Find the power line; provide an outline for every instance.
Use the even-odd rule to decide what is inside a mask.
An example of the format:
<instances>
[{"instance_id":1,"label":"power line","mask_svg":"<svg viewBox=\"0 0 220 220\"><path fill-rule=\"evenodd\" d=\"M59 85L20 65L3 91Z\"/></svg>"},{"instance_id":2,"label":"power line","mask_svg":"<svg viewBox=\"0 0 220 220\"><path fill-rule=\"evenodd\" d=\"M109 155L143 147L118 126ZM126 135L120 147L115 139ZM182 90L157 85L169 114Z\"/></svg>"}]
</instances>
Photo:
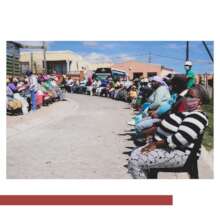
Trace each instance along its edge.
<instances>
[{"instance_id":1,"label":"power line","mask_svg":"<svg viewBox=\"0 0 220 220\"><path fill-rule=\"evenodd\" d=\"M213 57L205 41L202 41L203 44L212 62L214 61L213 58Z\"/></svg>"}]
</instances>

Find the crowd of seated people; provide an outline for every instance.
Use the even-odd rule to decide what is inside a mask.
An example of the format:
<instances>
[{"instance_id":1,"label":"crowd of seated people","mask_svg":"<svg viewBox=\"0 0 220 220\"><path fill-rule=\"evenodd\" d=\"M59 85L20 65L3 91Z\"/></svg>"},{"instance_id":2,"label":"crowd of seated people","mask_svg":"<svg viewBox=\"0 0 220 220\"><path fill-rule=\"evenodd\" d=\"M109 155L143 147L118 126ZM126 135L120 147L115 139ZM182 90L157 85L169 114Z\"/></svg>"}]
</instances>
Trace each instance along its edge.
<instances>
[{"instance_id":1,"label":"crowd of seated people","mask_svg":"<svg viewBox=\"0 0 220 220\"><path fill-rule=\"evenodd\" d=\"M109 97L110 98L123 101L131 101L136 98L135 94L137 94L137 88L133 86L134 82L127 79L121 78L116 78L114 79L110 77L105 78L101 78L95 77L95 79L92 75L88 77L88 78L81 81L72 79L71 76L67 78L65 87L67 92L72 93L85 94L93 96ZM132 90L133 92L130 91Z\"/></svg>"},{"instance_id":2,"label":"crowd of seated people","mask_svg":"<svg viewBox=\"0 0 220 220\"><path fill-rule=\"evenodd\" d=\"M7 77L7 106L7 114L11 115L15 115L26 114L31 111L35 111L43 106L47 106L55 101L64 100L64 89L63 91L64 84L64 80L62 76L45 74L35 75L30 71L27 71L26 75L24 76L11 77Z\"/></svg>"},{"instance_id":3,"label":"crowd of seated people","mask_svg":"<svg viewBox=\"0 0 220 220\"><path fill-rule=\"evenodd\" d=\"M208 125L208 118L206 113L202 109L202 105L208 103L209 99L208 93L204 87L200 85L192 84L189 89L186 76L174 76L173 78L167 79L168 78L163 79L159 77L153 77L151 80L151 87L153 90L144 103L137 109L137 113L129 123L129 125L133 126L136 133L135 138L137 147L134 148L131 153L128 164L128 170L133 178L147 178L149 170L153 168L178 168L183 167L192 151L197 140L202 137L205 129ZM200 152L197 152L197 156L199 157Z\"/></svg>"},{"instance_id":4,"label":"crowd of seated people","mask_svg":"<svg viewBox=\"0 0 220 220\"><path fill-rule=\"evenodd\" d=\"M7 111L11 114L27 113L36 109L50 104L57 100L64 100L64 90L70 93L75 93L93 96L100 96L127 102L129 103L134 115L128 124L134 127L131 129L135 132L134 141L136 145L132 151L128 164L128 170L133 178L147 178L146 171L152 168L162 168L182 167L186 162L195 144L195 141L199 139L208 125L208 118L205 112L203 112L202 105L209 103L209 96L207 90L202 85L198 84L190 78L190 85L187 77L183 75L169 75L163 78L158 76L129 80L126 78L114 78L108 77L104 79L89 75L87 79L81 80L75 80L70 77L43 74L36 76L28 71L25 77L7 77Z\"/></svg>"},{"instance_id":5,"label":"crowd of seated people","mask_svg":"<svg viewBox=\"0 0 220 220\"><path fill-rule=\"evenodd\" d=\"M127 123L133 127L132 131L135 131L134 140L135 146L131 153L128 163L128 172L135 178L147 178L147 172L152 168L178 168L183 167L194 148L195 144L202 136L206 127L208 126L208 119L207 114L203 112L202 105L209 103L209 96L207 91L204 86L197 84L193 75L169 75L165 77L153 76L155 77L145 78L131 80L120 78L112 78L102 79L89 77L88 79L83 81L83 89L74 91L94 96L103 96L117 100L128 102L133 110L134 115L131 121ZM200 154L199 151L196 153L198 158ZM80 82L77 86L80 87Z\"/></svg>"}]
</instances>

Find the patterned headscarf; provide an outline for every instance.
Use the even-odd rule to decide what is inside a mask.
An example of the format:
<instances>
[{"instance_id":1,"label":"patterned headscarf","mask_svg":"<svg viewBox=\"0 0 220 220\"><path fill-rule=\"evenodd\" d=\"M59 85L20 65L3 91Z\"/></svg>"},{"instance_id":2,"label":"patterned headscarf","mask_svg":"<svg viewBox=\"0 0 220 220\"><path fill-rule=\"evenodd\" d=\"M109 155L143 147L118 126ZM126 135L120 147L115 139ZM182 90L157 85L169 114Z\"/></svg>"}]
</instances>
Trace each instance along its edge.
<instances>
[{"instance_id":1,"label":"patterned headscarf","mask_svg":"<svg viewBox=\"0 0 220 220\"><path fill-rule=\"evenodd\" d=\"M187 111L189 112L197 110L201 104L205 104L208 103L209 99L208 93L206 89L202 86L200 85L196 85L196 86L188 90L188 94L187 92L186 97L183 102L184 104L185 111Z\"/></svg>"},{"instance_id":2,"label":"patterned headscarf","mask_svg":"<svg viewBox=\"0 0 220 220\"><path fill-rule=\"evenodd\" d=\"M166 82L163 80L164 79L159 76L154 76L150 78L150 81L154 81L158 82L162 85L166 87L168 89L169 89L168 84L167 86Z\"/></svg>"},{"instance_id":3,"label":"patterned headscarf","mask_svg":"<svg viewBox=\"0 0 220 220\"><path fill-rule=\"evenodd\" d=\"M201 100L202 104L208 104L209 102L209 95L207 89L203 86L199 84L189 90L188 93L191 97L198 98Z\"/></svg>"}]
</instances>

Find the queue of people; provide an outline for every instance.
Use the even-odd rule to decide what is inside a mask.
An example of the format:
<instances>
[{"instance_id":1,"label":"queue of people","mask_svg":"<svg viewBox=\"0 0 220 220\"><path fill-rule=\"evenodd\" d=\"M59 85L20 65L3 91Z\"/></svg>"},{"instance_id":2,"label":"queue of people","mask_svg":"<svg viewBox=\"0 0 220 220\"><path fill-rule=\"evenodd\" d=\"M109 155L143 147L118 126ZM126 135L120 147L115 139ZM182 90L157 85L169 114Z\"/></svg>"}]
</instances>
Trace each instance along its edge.
<instances>
[{"instance_id":1,"label":"queue of people","mask_svg":"<svg viewBox=\"0 0 220 220\"><path fill-rule=\"evenodd\" d=\"M186 71L185 75L169 75L165 77L154 76L148 79L146 78L130 80L121 78L116 79L108 78L103 80L90 77L86 81L74 83L69 91L77 93L82 93L90 95L103 96L118 100L129 102L135 114L128 123L135 131L135 141L136 145L132 151L128 163L128 171L133 178L147 178L147 172L152 168L174 168L183 167L194 147L197 140L202 137L205 129L208 125L208 118L206 113L202 109L202 105L209 103L209 96L207 91L204 86L196 83L196 77L192 70L192 62L186 61L184 66ZM200 152L197 152L197 157L200 157Z\"/></svg>"},{"instance_id":2,"label":"queue of people","mask_svg":"<svg viewBox=\"0 0 220 220\"><path fill-rule=\"evenodd\" d=\"M61 77L54 75L41 74L37 76L32 73L31 71L27 71L25 76L21 77L8 77L7 80L7 112L9 115L13 115L26 114L31 111L35 111L43 106L47 106L50 104L60 100L64 100L63 81L63 77Z\"/></svg>"},{"instance_id":3,"label":"queue of people","mask_svg":"<svg viewBox=\"0 0 220 220\"><path fill-rule=\"evenodd\" d=\"M127 101L131 98L132 99L129 92L131 88L132 82L128 80L126 80L122 78L113 79L109 77L105 79L88 77L87 80L83 80L81 81L77 80L73 80L71 77L67 77L66 83L65 87L67 92L72 93L85 94L93 96L99 96L108 97L119 100L123 101Z\"/></svg>"},{"instance_id":4,"label":"queue of people","mask_svg":"<svg viewBox=\"0 0 220 220\"><path fill-rule=\"evenodd\" d=\"M163 168L182 167L186 162L196 142L202 135L205 129L208 125L208 118L205 112L203 112L202 105L208 103L209 99L208 91L202 85L196 84L195 75L192 70L192 62L186 61L185 63L186 75L169 75L165 77L154 76L149 79L145 78L130 80L126 78L114 78L108 77L104 79L98 78L90 74L87 79L82 81L74 80L70 77L60 76L50 76L46 74L35 76L32 72L28 71L25 78L9 77L7 80L7 109L9 113L15 114L19 111L25 114L36 109L49 104L57 100L64 100L64 92L86 94L92 96L101 96L123 101L128 102L133 110L134 115L128 123L135 132L135 141L136 145L131 153L128 163L128 172L135 178L147 178L146 172L152 168Z\"/></svg>"},{"instance_id":5,"label":"queue of people","mask_svg":"<svg viewBox=\"0 0 220 220\"><path fill-rule=\"evenodd\" d=\"M135 146L131 153L128 163L128 171L133 178L147 178L147 172L152 168L176 168L183 167L192 151L197 140L201 138L205 129L208 125L208 119L207 114L203 112L202 105L209 103L209 96L207 91L204 86L196 83L196 78L192 68L192 61L186 61L184 65L186 71L186 75L169 75L165 77L154 76L148 79L144 78L130 81L122 78L116 79L109 78L104 80L90 78L82 84L77 84L72 87L76 88L72 92L82 93L92 95L109 97L118 100L129 102L133 110L134 115L128 123L135 132L134 140ZM197 157L201 156L198 150Z\"/></svg>"},{"instance_id":6,"label":"queue of people","mask_svg":"<svg viewBox=\"0 0 220 220\"><path fill-rule=\"evenodd\" d=\"M202 105L208 103L209 99L208 93L203 86L195 84L195 76L191 70L192 64L191 62L185 62L186 72L186 76L175 76L169 80L156 77L152 78L151 84L154 89L153 93L147 98L146 102L142 104L141 108L129 124L135 127L136 135L136 140L142 143L140 147L135 147L131 153L128 163L128 171L134 179L147 178L149 170L153 168L176 168L183 167L192 151L197 140L202 137L205 129L208 125L208 119L207 114L203 112ZM200 151L196 152L198 158L200 155Z\"/></svg>"}]
</instances>

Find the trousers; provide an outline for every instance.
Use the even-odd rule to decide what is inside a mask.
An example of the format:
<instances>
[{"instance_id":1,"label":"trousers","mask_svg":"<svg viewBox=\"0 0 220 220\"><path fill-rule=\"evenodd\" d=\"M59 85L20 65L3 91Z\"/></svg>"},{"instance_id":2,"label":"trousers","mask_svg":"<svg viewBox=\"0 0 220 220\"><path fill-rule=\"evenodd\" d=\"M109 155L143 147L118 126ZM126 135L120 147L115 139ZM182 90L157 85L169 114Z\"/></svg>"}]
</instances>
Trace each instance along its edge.
<instances>
[{"instance_id":1,"label":"trousers","mask_svg":"<svg viewBox=\"0 0 220 220\"><path fill-rule=\"evenodd\" d=\"M128 171L134 179L146 179L144 172L145 169L146 173L148 169L153 168L165 168L182 167L184 166L188 158L189 154L180 150L167 149L157 148L146 155L142 154L140 150L144 147L139 147L134 150L131 154L128 164Z\"/></svg>"},{"instance_id":2,"label":"trousers","mask_svg":"<svg viewBox=\"0 0 220 220\"><path fill-rule=\"evenodd\" d=\"M31 93L31 107L32 111L35 111L36 109L36 91L32 90Z\"/></svg>"}]
</instances>

